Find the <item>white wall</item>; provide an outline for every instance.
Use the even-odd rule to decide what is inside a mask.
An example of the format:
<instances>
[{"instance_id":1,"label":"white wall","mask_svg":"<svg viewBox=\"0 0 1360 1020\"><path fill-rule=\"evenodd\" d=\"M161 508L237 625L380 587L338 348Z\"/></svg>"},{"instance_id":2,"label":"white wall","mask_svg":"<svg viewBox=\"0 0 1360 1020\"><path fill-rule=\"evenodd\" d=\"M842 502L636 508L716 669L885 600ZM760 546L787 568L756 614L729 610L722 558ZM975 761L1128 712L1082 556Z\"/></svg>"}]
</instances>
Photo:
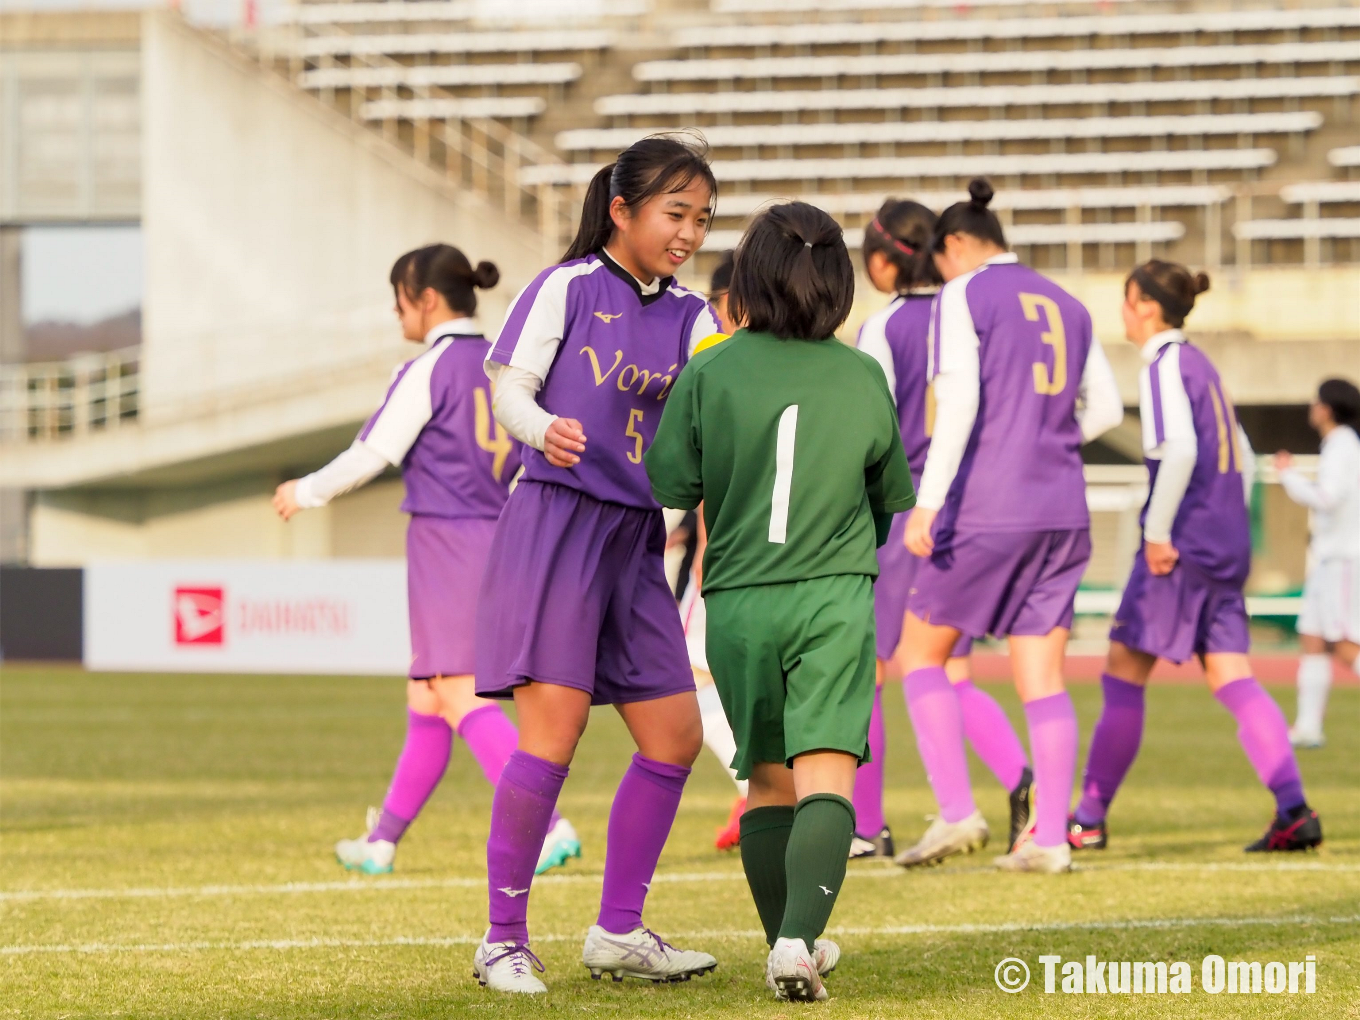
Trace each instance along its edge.
<instances>
[{"instance_id":1,"label":"white wall","mask_svg":"<svg viewBox=\"0 0 1360 1020\"><path fill-rule=\"evenodd\" d=\"M326 374L389 350L399 358L387 276L392 261L405 250L437 240L462 246L473 260L489 258L501 267L503 284L483 299L483 325L494 331L510 296L541 267L538 237L471 194L462 193L385 142L163 11L147 13L143 33L144 211L147 286L143 406L148 424L198 410L206 397L216 404L257 400L275 392L326 386Z\"/></svg>"}]
</instances>

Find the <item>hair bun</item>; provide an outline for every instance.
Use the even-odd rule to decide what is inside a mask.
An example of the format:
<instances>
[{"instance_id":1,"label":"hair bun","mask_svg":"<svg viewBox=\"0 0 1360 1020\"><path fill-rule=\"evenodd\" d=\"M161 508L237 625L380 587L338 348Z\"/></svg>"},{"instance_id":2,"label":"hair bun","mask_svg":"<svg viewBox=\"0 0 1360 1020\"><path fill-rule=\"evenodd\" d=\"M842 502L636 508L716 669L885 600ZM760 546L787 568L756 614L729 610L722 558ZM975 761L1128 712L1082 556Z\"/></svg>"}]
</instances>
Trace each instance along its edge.
<instances>
[{"instance_id":1,"label":"hair bun","mask_svg":"<svg viewBox=\"0 0 1360 1020\"><path fill-rule=\"evenodd\" d=\"M1210 279L1207 273L1200 271L1193 276L1195 291L1196 295L1206 292L1210 289Z\"/></svg>"},{"instance_id":2,"label":"hair bun","mask_svg":"<svg viewBox=\"0 0 1360 1020\"><path fill-rule=\"evenodd\" d=\"M987 208L995 193L989 181L984 178L975 178L968 184L968 191L970 198L970 204L982 209Z\"/></svg>"},{"instance_id":3,"label":"hair bun","mask_svg":"<svg viewBox=\"0 0 1360 1020\"><path fill-rule=\"evenodd\" d=\"M493 262L483 260L478 263L472 275L475 286L481 289L490 289L496 286L500 278L499 270Z\"/></svg>"}]
</instances>

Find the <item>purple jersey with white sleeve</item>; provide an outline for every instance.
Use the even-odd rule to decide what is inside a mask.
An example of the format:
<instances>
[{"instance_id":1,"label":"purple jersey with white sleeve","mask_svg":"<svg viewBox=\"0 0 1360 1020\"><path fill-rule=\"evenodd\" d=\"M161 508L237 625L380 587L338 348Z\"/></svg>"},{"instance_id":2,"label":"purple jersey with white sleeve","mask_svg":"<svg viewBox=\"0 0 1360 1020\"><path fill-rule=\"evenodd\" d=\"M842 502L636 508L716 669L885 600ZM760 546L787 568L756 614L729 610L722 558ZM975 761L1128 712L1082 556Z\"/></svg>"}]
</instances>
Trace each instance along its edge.
<instances>
[{"instance_id":1,"label":"purple jersey with white sleeve","mask_svg":"<svg viewBox=\"0 0 1360 1020\"><path fill-rule=\"evenodd\" d=\"M914 484L918 486L929 446L933 414L933 401L928 382L929 343L928 336L934 296L932 292L900 294L885 308L866 320L858 336L857 347L877 360L883 369L896 404L902 441Z\"/></svg>"},{"instance_id":2,"label":"purple jersey with white sleeve","mask_svg":"<svg viewBox=\"0 0 1360 1020\"><path fill-rule=\"evenodd\" d=\"M400 509L410 514L436 517L497 519L506 500L510 482L520 465L520 446L492 416L490 387L482 366L491 344L473 330L470 320L455 320L432 332L430 349L398 369L384 401L359 433L358 440L402 468L406 497Z\"/></svg>"},{"instance_id":3,"label":"purple jersey with white sleeve","mask_svg":"<svg viewBox=\"0 0 1360 1020\"><path fill-rule=\"evenodd\" d=\"M1094 341L1090 314L1081 302L1008 252L947 283L937 299L931 330L931 377L953 370L951 366L975 360L978 376L978 406L973 428L939 517L938 530L1036 532L1089 528L1080 448L1084 439L1077 413L1087 359Z\"/></svg>"},{"instance_id":4,"label":"purple jersey with white sleeve","mask_svg":"<svg viewBox=\"0 0 1360 1020\"><path fill-rule=\"evenodd\" d=\"M525 479L566 486L602 501L649 509L656 508L642 456L654 437L668 393L696 343L720 329L706 299L664 277L646 288L605 254L594 254L545 269L513 302L501 332L489 356L489 361L527 370L543 381L536 400L550 414L579 420L587 440L580 462L571 468L554 468L540 451L529 448L524 453Z\"/></svg>"},{"instance_id":5,"label":"purple jersey with white sleeve","mask_svg":"<svg viewBox=\"0 0 1360 1020\"><path fill-rule=\"evenodd\" d=\"M1241 586L1251 570L1251 541L1249 516L1246 504L1245 456L1234 409L1216 370L1203 351L1188 343L1179 330L1169 330L1148 342L1155 352L1142 370L1140 381L1140 413L1151 500L1161 465L1161 450L1168 441L1194 442L1195 464L1171 527L1171 540L1183 561L1195 565L1208 578ZM1148 508L1145 504L1142 520L1146 521Z\"/></svg>"}]
</instances>

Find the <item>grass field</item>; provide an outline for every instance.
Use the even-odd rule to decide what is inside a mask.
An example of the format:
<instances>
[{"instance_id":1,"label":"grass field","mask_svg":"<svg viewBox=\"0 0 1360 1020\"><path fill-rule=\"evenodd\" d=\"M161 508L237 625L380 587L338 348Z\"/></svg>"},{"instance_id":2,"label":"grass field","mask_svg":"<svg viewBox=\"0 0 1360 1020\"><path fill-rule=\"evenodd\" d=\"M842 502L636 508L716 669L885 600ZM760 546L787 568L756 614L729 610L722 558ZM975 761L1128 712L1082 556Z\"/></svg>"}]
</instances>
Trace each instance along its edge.
<instances>
[{"instance_id":1,"label":"grass field","mask_svg":"<svg viewBox=\"0 0 1360 1020\"><path fill-rule=\"evenodd\" d=\"M1240 848L1262 831L1272 810L1236 744L1231 719L1200 686L1170 685L1152 690L1144 749L1112 816L1114 847L1082 856L1071 876L1000 876L988 868L993 851L920 874L880 864L854 864L832 923L847 956L829 984L833 1002L815 1007L774 1003L762 985L764 946L736 857L712 851L710 837L730 806L731 786L707 752L693 774L649 901L647 920L657 931L718 955L719 971L687 985L593 982L579 962L580 938L595 916L608 804L627 757L627 735L610 711L597 711L565 789L561 806L582 833L586 858L536 885L529 919L552 992L544 1000L511 1001L480 989L470 975L471 952L485 925L484 848L491 795L465 748L457 747L448 777L402 846L396 874L386 879L351 879L332 861L330 844L361 829L365 805L379 803L403 732L400 682L320 678L87 675L75 670L10 668L0 680L0 1017L322 1018L559 1016L787 1018L811 1009L831 1017L1360 1016L1360 688L1335 691L1327 748L1301 758L1310 800L1322 814L1328 843L1308 857L1248 859ZM1044 995L1038 957L1046 952L1073 959L1188 961L1196 989L1190 995ZM1288 962L1316 956L1315 995L1210 995L1200 989L1200 961L1209 952L1235 959ZM916 836L932 806L896 688L887 698L889 817L900 842ZM1011 955L1027 961L1035 980L1019 995L998 991L993 968ZM1004 795L976 761L972 770L984 813L1004 829ZM1100 703L1097 685L1073 687L1083 735L1088 736ZM1017 722L1021 717L1010 690L992 687ZM1291 713L1292 691L1273 689Z\"/></svg>"}]
</instances>

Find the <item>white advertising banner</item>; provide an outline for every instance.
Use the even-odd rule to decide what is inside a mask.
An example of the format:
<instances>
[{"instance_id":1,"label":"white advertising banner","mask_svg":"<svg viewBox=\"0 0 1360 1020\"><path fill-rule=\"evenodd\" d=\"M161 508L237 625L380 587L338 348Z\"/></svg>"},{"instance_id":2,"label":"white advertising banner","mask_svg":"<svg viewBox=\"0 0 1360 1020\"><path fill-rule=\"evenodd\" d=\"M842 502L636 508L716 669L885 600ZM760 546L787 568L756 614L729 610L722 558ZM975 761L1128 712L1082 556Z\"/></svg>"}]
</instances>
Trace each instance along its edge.
<instances>
[{"instance_id":1,"label":"white advertising banner","mask_svg":"<svg viewBox=\"0 0 1360 1020\"><path fill-rule=\"evenodd\" d=\"M84 569L84 651L86 667L96 670L406 675L410 659L405 562L395 559L301 561L189 560L95 562Z\"/></svg>"}]
</instances>

